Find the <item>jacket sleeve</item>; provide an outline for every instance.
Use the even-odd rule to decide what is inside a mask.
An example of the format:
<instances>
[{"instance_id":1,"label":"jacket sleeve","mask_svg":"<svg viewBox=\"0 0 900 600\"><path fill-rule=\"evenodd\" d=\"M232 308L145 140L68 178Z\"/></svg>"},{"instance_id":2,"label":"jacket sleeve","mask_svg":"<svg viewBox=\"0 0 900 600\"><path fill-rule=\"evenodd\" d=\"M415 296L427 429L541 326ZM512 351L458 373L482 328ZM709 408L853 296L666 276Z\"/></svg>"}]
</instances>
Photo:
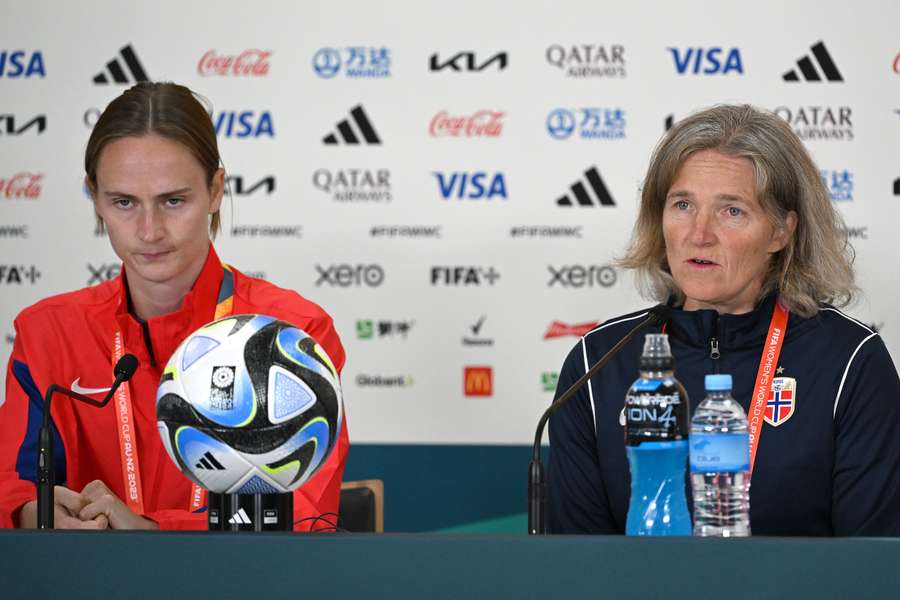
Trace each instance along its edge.
<instances>
[{"instance_id":1,"label":"jacket sleeve","mask_svg":"<svg viewBox=\"0 0 900 600\"><path fill-rule=\"evenodd\" d=\"M551 448L548 477L549 507L549 525L551 533L573 534L578 533L603 534L617 533L611 514L597 454L597 441L589 389L587 383L550 419L549 430ZM564 363L560 375L554 401L580 377L585 373L583 339L570 353Z\"/></svg>"},{"instance_id":2,"label":"jacket sleeve","mask_svg":"<svg viewBox=\"0 0 900 600\"><path fill-rule=\"evenodd\" d=\"M36 499L37 463L37 442L43 416L43 397L33 378L24 348L22 332L18 331L6 372L6 399L0 407L0 527L8 528L17 526L18 512L24 504ZM51 421L57 483L65 482L65 457L62 439Z\"/></svg>"},{"instance_id":3,"label":"jacket sleeve","mask_svg":"<svg viewBox=\"0 0 900 600\"><path fill-rule=\"evenodd\" d=\"M835 401L835 458L833 478L832 522L835 536L900 536L900 380L891 358L881 338L876 335L862 342L847 368L843 387Z\"/></svg>"}]
</instances>

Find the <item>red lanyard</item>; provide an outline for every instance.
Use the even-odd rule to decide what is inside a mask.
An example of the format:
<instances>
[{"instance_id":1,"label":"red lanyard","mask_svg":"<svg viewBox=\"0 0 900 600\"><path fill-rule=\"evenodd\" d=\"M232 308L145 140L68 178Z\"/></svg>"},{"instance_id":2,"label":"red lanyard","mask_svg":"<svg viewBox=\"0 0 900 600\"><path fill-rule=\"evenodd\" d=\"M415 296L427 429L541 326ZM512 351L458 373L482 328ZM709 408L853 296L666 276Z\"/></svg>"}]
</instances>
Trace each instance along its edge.
<instances>
[{"instance_id":1,"label":"red lanyard","mask_svg":"<svg viewBox=\"0 0 900 600\"><path fill-rule=\"evenodd\" d=\"M759 365L749 415L750 463L751 476L754 468L756 454L762 430L762 422L769 396L773 379L787 329L788 311L781 303L776 301L773 313Z\"/></svg>"},{"instance_id":2,"label":"red lanyard","mask_svg":"<svg viewBox=\"0 0 900 600\"><path fill-rule=\"evenodd\" d=\"M144 515L144 508L136 430L133 418L133 410L130 383L125 382L119 387L115 395L118 439L119 440L122 475L125 492L125 500L130 510L139 515ZM189 502L189 508L192 512L201 509L206 503L206 491L193 482ZM231 314L233 307L233 295L229 294L226 298L220 300L216 307L213 320L217 320ZM112 365L117 364L124 354L124 347L121 331L116 328L112 352ZM223 290L226 280L231 280L231 272L226 272L223 281ZM229 270L228 266L222 265L225 270ZM220 298L224 291L220 289Z\"/></svg>"},{"instance_id":3,"label":"red lanyard","mask_svg":"<svg viewBox=\"0 0 900 600\"><path fill-rule=\"evenodd\" d=\"M749 415L750 464L751 474L755 463L755 458L762 429L761 425L771 388L773 369L777 367L778 361L787 329L787 324L789 312L780 302L776 301L759 365ZM665 323L661 332L666 333Z\"/></svg>"}]
</instances>

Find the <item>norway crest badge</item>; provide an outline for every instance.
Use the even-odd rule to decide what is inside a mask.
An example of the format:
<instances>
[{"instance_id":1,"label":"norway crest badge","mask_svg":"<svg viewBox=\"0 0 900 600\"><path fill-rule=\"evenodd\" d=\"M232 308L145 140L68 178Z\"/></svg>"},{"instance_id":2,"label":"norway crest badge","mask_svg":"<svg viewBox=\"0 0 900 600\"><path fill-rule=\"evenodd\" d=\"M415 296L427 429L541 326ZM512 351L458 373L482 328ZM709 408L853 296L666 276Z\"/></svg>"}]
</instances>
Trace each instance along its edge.
<instances>
[{"instance_id":1,"label":"norway crest badge","mask_svg":"<svg viewBox=\"0 0 900 600\"><path fill-rule=\"evenodd\" d=\"M765 422L774 427L778 427L791 418L794 412L796 401L797 386L795 378L781 377L777 377L773 379L764 415Z\"/></svg>"}]
</instances>

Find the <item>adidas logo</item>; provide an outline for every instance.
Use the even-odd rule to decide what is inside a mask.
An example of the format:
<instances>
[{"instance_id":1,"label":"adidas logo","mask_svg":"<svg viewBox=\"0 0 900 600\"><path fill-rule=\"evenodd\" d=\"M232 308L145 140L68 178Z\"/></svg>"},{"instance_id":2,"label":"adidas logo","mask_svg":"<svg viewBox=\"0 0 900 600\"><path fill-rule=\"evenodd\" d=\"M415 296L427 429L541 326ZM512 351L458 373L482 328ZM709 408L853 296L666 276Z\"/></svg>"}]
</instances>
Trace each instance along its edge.
<instances>
[{"instance_id":1,"label":"adidas logo","mask_svg":"<svg viewBox=\"0 0 900 600\"><path fill-rule=\"evenodd\" d=\"M237 512L229 519L228 524L252 524L252 522L243 508L240 508L238 512Z\"/></svg>"},{"instance_id":2,"label":"adidas logo","mask_svg":"<svg viewBox=\"0 0 900 600\"><path fill-rule=\"evenodd\" d=\"M207 470L225 470L225 467L218 461L215 458L208 450L195 466L196 469Z\"/></svg>"},{"instance_id":3,"label":"adidas logo","mask_svg":"<svg viewBox=\"0 0 900 600\"><path fill-rule=\"evenodd\" d=\"M597 205L608 206L615 206L615 202L606 187L598 171L595 167L591 167L583 174L594 193L596 201L592 200L583 182L579 181L573 184L570 189L576 200L579 206L593 206ZM557 200L557 205L563 207L572 207L573 203L569 195L564 195Z\"/></svg>"},{"instance_id":4,"label":"adidas logo","mask_svg":"<svg viewBox=\"0 0 900 600\"><path fill-rule=\"evenodd\" d=\"M106 72L102 71L93 78L94 84L108 84L110 81L106 74L112 77L112 82L120 84L126 84L130 82L136 83L150 81L143 67L139 61L130 43L120 50L120 57L130 73L133 81L130 80L118 57L111 60L106 64Z\"/></svg>"},{"instance_id":5,"label":"adidas logo","mask_svg":"<svg viewBox=\"0 0 900 600\"><path fill-rule=\"evenodd\" d=\"M823 42L820 41L811 47L812 57L808 56L804 56L797 61L797 66L800 72L798 75L797 69L793 69L787 72L783 75L783 80L787 82L795 82L800 81L800 75L806 82L817 82L823 80L816 68L816 62L823 73L828 82L843 82L843 78Z\"/></svg>"},{"instance_id":6,"label":"adidas logo","mask_svg":"<svg viewBox=\"0 0 900 600\"><path fill-rule=\"evenodd\" d=\"M323 139L323 143L327 145L336 145L340 143L339 138L344 144L353 145L364 143L370 145L377 145L382 143L370 122L362 106L358 105L350 111L350 118L342 120L336 125L337 131L327 135ZM362 136L365 142L361 142L356 130L351 125L351 119Z\"/></svg>"}]
</instances>

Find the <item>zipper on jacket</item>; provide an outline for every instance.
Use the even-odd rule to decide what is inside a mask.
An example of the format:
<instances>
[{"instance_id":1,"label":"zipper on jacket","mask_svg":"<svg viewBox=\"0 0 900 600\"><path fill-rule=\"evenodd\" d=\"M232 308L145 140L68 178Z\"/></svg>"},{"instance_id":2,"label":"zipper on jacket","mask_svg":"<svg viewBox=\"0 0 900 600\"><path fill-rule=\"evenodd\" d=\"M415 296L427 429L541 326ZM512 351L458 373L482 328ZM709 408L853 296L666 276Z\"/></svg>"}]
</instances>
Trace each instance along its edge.
<instances>
[{"instance_id":1,"label":"zipper on jacket","mask_svg":"<svg viewBox=\"0 0 900 600\"><path fill-rule=\"evenodd\" d=\"M713 333L709 340L710 357L713 361L714 371L717 375L720 369L719 360L721 355L719 345L719 323L720 317L717 316Z\"/></svg>"},{"instance_id":2,"label":"zipper on jacket","mask_svg":"<svg viewBox=\"0 0 900 600\"><path fill-rule=\"evenodd\" d=\"M150 366L156 368L156 361L151 339L150 334L149 327L146 321L141 321L141 324L145 345L147 349L150 360Z\"/></svg>"}]
</instances>

